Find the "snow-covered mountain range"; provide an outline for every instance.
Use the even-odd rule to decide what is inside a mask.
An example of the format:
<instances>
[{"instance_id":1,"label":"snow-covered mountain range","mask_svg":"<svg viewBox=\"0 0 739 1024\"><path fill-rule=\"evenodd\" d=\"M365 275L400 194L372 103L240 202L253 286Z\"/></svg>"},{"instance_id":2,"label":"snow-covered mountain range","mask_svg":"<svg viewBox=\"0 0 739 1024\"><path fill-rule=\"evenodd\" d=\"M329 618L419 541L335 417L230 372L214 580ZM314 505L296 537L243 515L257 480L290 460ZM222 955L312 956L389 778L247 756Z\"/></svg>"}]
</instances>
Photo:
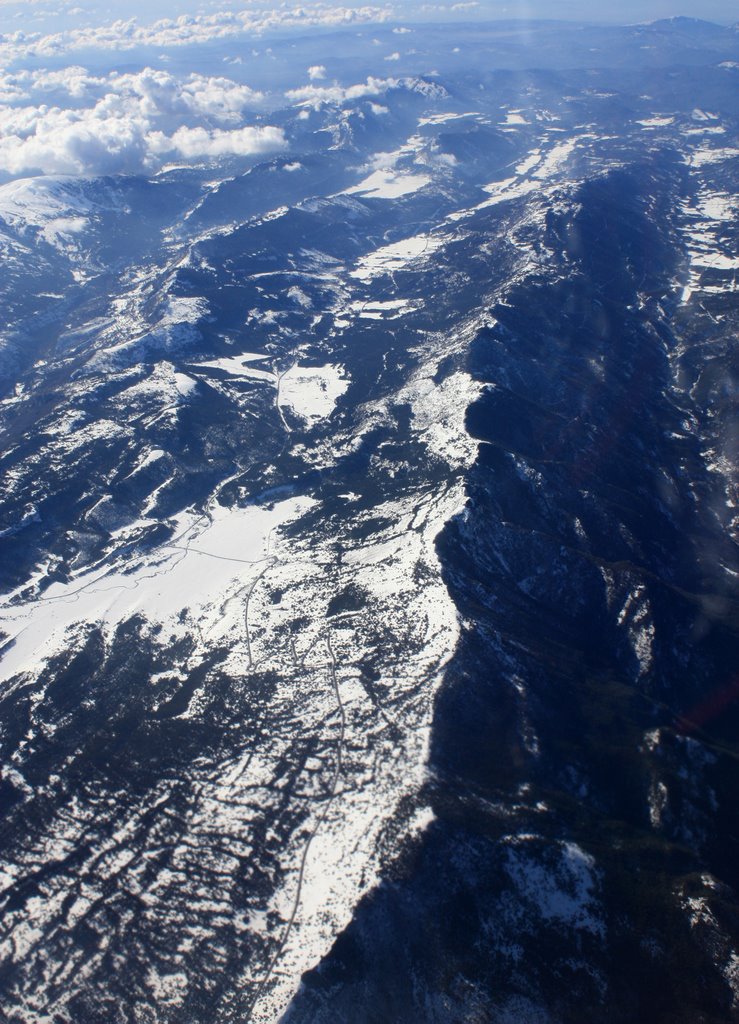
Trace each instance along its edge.
<instances>
[{"instance_id":1,"label":"snow-covered mountain range","mask_svg":"<svg viewBox=\"0 0 739 1024\"><path fill-rule=\"evenodd\" d=\"M2 254L0 612L0 941L1 1011L9 1022L385 1022L635 1020L724 1022L739 1018L736 838L737 465L736 390L739 38L677 21L627 29L441 27L345 34L359 61L354 79L330 71L338 37L312 38L309 82L238 93L204 71L188 78L76 73L81 110L139 98L141 166L16 178L0 185L0 250ZM274 40L275 65L289 65L290 37ZM210 127L175 120L207 107Z\"/></svg>"}]
</instances>

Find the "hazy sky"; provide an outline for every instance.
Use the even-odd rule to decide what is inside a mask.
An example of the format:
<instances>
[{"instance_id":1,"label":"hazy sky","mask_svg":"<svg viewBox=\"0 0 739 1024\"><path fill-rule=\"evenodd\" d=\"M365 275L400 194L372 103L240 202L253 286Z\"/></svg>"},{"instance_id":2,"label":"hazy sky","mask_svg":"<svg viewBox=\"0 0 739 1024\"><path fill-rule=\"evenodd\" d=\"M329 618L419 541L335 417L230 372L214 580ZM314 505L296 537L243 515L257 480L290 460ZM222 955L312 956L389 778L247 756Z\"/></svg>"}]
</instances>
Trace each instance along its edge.
<instances>
[{"instance_id":1,"label":"hazy sky","mask_svg":"<svg viewBox=\"0 0 739 1024\"><path fill-rule=\"evenodd\" d=\"M499 16L498 12L507 8L506 16L520 17L559 18L570 20L602 21L612 23L630 23L682 15L729 23L739 20L739 5L733 0L620 0L616 3L599 0L510 0L505 4L481 3L480 11L489 10L493 16Z\"/></svg>"},{"instance_id":2,"label":"hazy sky","mask_svg":"<svg viewBox=\"0 0 739 1024\"><path fill-rule=\"evenodd\" d=\"M739 21L739 6L735 0L622 0L618 2L599 0L506 0L494 2L482 0L478 8L455 12L455 17L528 18L550 18L628 23L681 15L731 23ZM252 5L218 0L211 4L198 0L130 0L124 3L82 4L78 5L109 12L112 17L130 17L133 13L148 18L156 12L163 17L176 17L178 12L205 12L214 8L225 9ZM389 4L417 17L434 20L434 11L424 11L424 7L438 6L433 0L429 3L409 3L401 1ZM369 5L384 6L384 0L337 0L342 6L353 7ZM438 3L451 9L456 0L448 0L447 4ZM264 2L254 6L269 7L270 3ZM46 7L55 6L45 2Z\"/></svg>"},{"instance_id":3,"label":"hazy sky","mask_svg":"<svg viewBox=\"0 0 739 1024\"><path fill-rule=\"evenodd\" d=\"M403 0L336 0L343 7L377 6L395 9L401 16L421 20L484 18L550 18L618 23L631 23L678 15L702 18L726 24L739 22L739 8L735 0L620 0L616 3L599 0L481 0L477 5L453 0L425 0L421 4ZM208 13L218 10L237 10L255 7L263 9L271 6L268 2L231 0L110 0L101 3L72 0L56 3L51 0L0 0L0 33L42 23L57 29L68 23L98 23L133 17L148 22L157 18L174 18L181 14ZM303 6L311 8L309 0Z\"/></svg>"}]
</instances>

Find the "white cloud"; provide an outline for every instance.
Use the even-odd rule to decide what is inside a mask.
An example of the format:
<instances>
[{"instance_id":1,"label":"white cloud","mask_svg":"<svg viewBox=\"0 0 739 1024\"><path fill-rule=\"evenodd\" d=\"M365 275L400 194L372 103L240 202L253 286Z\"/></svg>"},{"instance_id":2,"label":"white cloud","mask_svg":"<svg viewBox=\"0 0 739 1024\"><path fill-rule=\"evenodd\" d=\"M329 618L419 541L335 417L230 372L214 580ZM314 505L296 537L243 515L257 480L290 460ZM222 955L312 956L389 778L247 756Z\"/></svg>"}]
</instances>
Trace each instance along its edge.
<instances>
[{"instance_id":1,"label":"white cloud","mask_svg":"<svg viewBox=\"0 0 739 1024\"><path fill-rule=\"evenodd\" d=\"M161 19L148 25L139 25L135 18L120 20L107 25L74 29L45 35L20 31L0 35L0 65L32 57L55 57L75 51L90 49L122 51L140 47L166 48L204 43L295 27L335 26L386 21L392 14L391 8L373 6L345 7L319 2L309 6L282 6L237 11L218 11L212 14L182 15L174 19Z\"/></svg>"},{"instance_id":2,"label":"white cloud","mask_svg":"<svg viewBox=\"0 0 739 1024\"><path fill-rule=\"evenodd\" d=\"M324 65L312 65L307 70L308 76L311 81L325 79L326 75L326 69Z\"/></svg>"},{"instance_id":3,"label":"white cloud","mask_svg":"<svg viewBox=\"0 0 739 1024\"><path fill-rule=\"evenodd\" d=\"M60 69L0 75L0 137L0 171L13 175L34 173L85 174L156 171L166 154L175 154L186 160L225 155L252 155L286 148L283 131L270 127L243 126L243 109L261 101L263 95L226 78L192 74L181 80L165 71L146 68L137 73L94 76L79 66ZM225 127L213 127L213 120Z\"/></svg>"},{"instance_id":4,"label":"white cloud","mask_svg":"<svg viewBox=\"0 0 739 1024\"><path fill-rule=\"evenodd\" d=\"M198 159L206 157L237 156L249 156L262 154L284 149L287 145L282 129L270 126L246 127L231 130L217 129L209 131L201 127L191 128L182 126L170 138L158 132L148 136L152 151L160 155L168 155L175 154L186 159Z\"/></svg>"},{"instance_id":5,"label":"white cloud","mask_svg":"<svg viewBox=\"0 0 739 1024\"><path fill-rule=\"evenodd\" d=\"M43 69L35 72L24 72L16 78L24 82L29 96L33 93L48 93L63 92L75 99L82 99L92 94L96 87L101 86L104 80L91 75L84 67L76 66L71 66L53 71Z\"/></svg>"},{"instance_id":6,"label":"white cloud","mask_svg":"<svg viewBox=\"0 0 739 1024\"><path fill-rule=\"evenodd\" d=\"M346 87L335 84L331 86L324 86L310 85L287 91L285 95L288 100L297 103L305 104L316 108L325 103L342 103L348 100L360 99L365 97L382 95L391 89L396 88L402 84L400 80L393 78L382 79L369 76L366 82Z\"/></svg>"},{"instance_id":7,"label":"white cloud","mask_svg":"<svg viewBox=\"0 0 739 1024\"><path fill-rule=\"evenodd\" d=\"M239 114L244 108L259 102L264 98L262 93L255 91L245 85L240 85L228 79L220 77L205 77L193 74L182 90L183 96L193 111L228 120Z\"/></svg>"},{"instance_id":8,"label":"white cloud","mask_svg":"<svg viewBox=\"0 0 739 1024\"><path fill-rule=\"evenodd\" d=\"M397 51L384 57L384 60L389 61L400 61L400 53Z\"/></svg>"},{"instance_id":9,"label":"white cloud","mask_svg":"<svg viewBox=\"0 0 739 1024\"><path fill-rule=\"evenodd\" d=\"M129 110L135 104L137 113L145 117L192 112L231 121L246 107L258 104L264 99L263 94L225 77L209 77L194 73L182 81L164 70L147 67L138 73L119 74L115 72L103 77L91 75L84 67L72 66L54 71L44 70L0 74L0 103L11 104L23 99L39 102L51 97L61 105L67 106L70 99L80 102L106 99L110 109L118 102L119 108Z\"/></svg>"},{"instance_id":10,"label":"white cloud","mask_svg":"<svg viewBox=\"0 0 739 1024\"><path fill-rule=\"evenodd\" d=\"M81 112L42 108L34 113L23 110L13 123L0 124L0 169L14 175L40 172L57 174L110 173L139 170L149 164L146 134L147 124L137 119L124 117L97 118L94 111Z\"/></svg>"},{"instance_id":11,"label":"white cloud","mask_svg":"<svg viewBox=\"0 0 739 1024\"><path fill-rule=\"evenodd\" d=\"M346 87L334 83L330 86L308 85L285 92L287 100L307 108L319 109L325 103L341 104L347 101L381 96L394 89L406 89L427 96L439 97L448 95L442 86L430 83L421 78L407 77L397 78L393 77L381 78L370 76L365 83L360 83ZM298 116L303 118L306 114L305 108Z\"/></svg>"}]
</instances>

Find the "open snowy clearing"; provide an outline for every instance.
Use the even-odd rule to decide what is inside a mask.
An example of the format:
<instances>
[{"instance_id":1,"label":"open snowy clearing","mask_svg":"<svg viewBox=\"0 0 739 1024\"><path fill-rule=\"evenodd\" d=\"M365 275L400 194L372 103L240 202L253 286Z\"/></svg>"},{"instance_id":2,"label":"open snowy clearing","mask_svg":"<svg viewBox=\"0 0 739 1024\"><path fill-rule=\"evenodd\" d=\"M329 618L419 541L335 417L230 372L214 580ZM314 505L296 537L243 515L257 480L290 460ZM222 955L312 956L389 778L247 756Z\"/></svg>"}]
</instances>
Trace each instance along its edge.
<instances>
[{"instance_id":1,"label":"open snowy clearing","mask_svg":"<svg viewBox=\"0 0 739 1024\"><path fill-rule=\"evenodd\" d=\"M0 625L12 638L0 661L0 681L22 672L39 673L48 657L67 645L69 633L94 623L109 631L139 611L151 622L167 623L175 631L183 629L177 618L184 609L198 609L197 619L201 620L217 609L219 598L252 574L255 566L269 556L270 535L286 522L297 518L314 503L312 499L295 497L268 507L256 506L228 509L215 505L209 514L210 520L190 514L182 518L177 538L152 552L127 571L127 560L103 573L90 573L66 583L53 583L39 599L26 603L0 605Z\"/></svg>"},{"instance_id":2,"label":"open snowy clearing","mask_svg":"<svg viewBox=\"0 0 739 1024\"><path fill-rule=\"evenodd\" d=\"M353 195L361 195L366 198L393 199L413 193L429 184L431 179L427 175L397 172L392 170L376 170L356 186L346 189L344 194Z\"/></svg>"},{"instance_id":3,"label":"open snowy clearing","mask_svg":"<svg viewBox=\"0 0 739 1024\"><path fill-rule=\"evenodd\" d=\"M301 367L296 364L280 377L279 386L279 403L309 424L326 418L332 413L338 400L348 389L349 381L345 376L342 368L331 364L317 367Z\"/></svg>"},{"instance_id":4,"label":"open snowy clearing","mask_svg":"<svg viewBox=\"0 0 739 1024\"><path fill-rule=\"evenodd\" d=\"M389 274L403 269L410 263L419 260L426 255L430 255L442 245L442 240L432 236L418 235L381 247L361 258L357 263L356 269L349 275L366 282L382 274Z\"/></svg>"}]
</instances>

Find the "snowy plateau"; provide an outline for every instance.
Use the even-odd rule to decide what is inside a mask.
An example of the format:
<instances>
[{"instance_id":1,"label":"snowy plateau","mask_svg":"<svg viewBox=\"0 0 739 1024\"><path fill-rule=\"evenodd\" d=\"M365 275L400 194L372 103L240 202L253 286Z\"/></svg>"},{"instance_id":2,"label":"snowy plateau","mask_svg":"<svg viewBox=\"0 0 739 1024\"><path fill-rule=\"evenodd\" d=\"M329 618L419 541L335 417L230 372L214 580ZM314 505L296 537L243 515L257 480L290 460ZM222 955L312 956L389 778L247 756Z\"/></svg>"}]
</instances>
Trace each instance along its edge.
<instances>
[{"instance_id":1,"label":"snowy plateau","mask_svg":"<svg viewBox=\"0 0 739 1024\"><path fill-rule=\"evenodd\" d=\"M36 40L22 68L19 37L0 37L9 66L0 95L0 431L0 1019L11 1024L569 1024L588 1021L725 1024L739 1019L738 640L737 335L739 328L739 32L682 18L622 29L549 23L364 24L362 14L327 28L233 29L233 18L162 23L161 37L128 27L124 73L83 34ZM131 152L101 151L104 124L127 104L138 112ZM99 147L51 148L98 118ZM185 45L187 26L213 32L202 52Z\"/></svg>"}]
</instances>

